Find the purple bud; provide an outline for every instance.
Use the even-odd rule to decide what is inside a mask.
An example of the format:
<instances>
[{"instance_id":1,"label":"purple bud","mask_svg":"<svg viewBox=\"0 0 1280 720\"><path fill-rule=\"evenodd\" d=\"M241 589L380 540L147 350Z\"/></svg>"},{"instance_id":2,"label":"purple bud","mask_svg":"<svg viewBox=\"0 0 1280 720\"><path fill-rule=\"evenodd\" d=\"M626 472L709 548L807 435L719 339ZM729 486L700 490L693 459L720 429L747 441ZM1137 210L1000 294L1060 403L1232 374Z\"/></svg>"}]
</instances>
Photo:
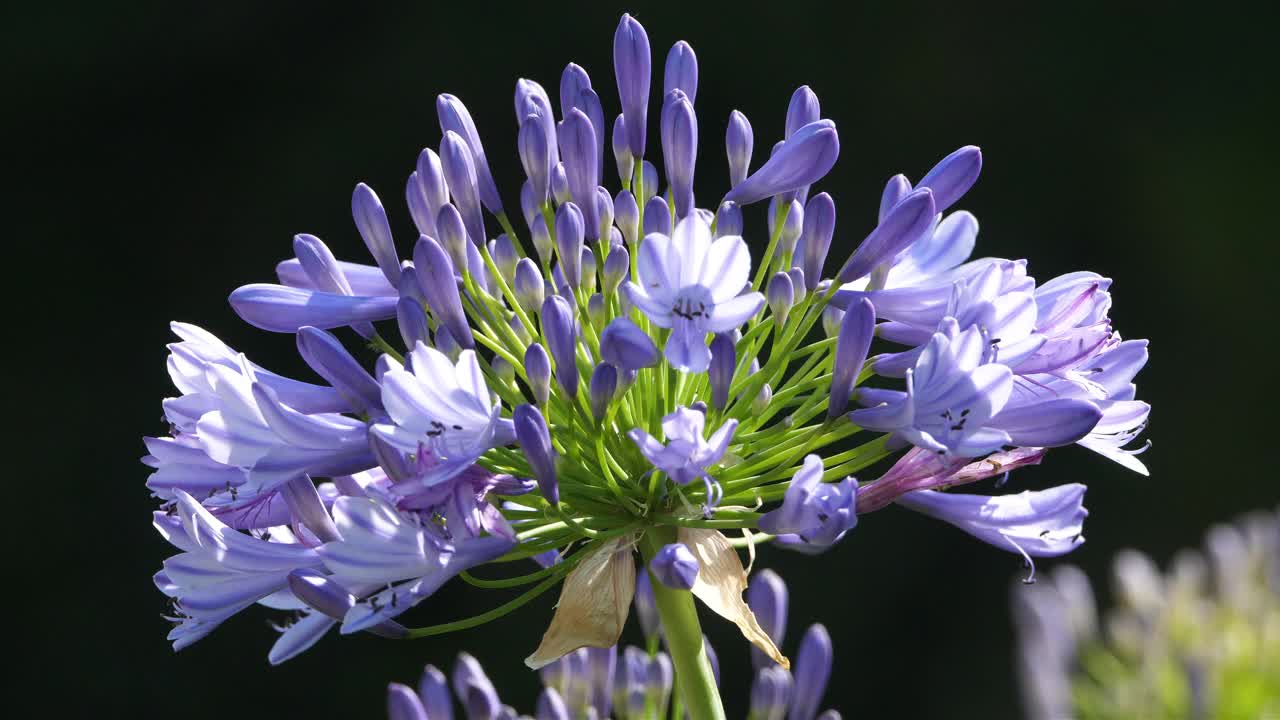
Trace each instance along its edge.
<instances>
[{"instance_id":1,"label":"purple bud","mask_svg":"<svg viewBox=\"0 0 1280 720\"><path fill-rule=\"evenodd\" d=\"M352 196L352 214L359 232L366 246L387 279L394 284L399 278L400 265L391 231L384 208L374 191L362 182L356 186Z\"/></svg>"},{"instance_id":2,"label":"purple bud","mask_svg":"<svg viewBox=\"0 0 1280 720\"><path fill-rule=\"evenodd\" d=\"M615 74L619 96L626 121L629 147L636 158L642 158L645 152L648 105L651 75L651 51L647 34L642 26L628 14L624 14L615 32L613 52Z\"/></svg>"},{"instance_id":3,"label":"purple bud","mask_svg":"<svg viewBox=\"0 0 1280 720\"><path fill-rule=\"evenodd\" d=\"M546 340L547 348L555 362L555 376L558 383L570 397L575 397L579 383L579 375L575 357L577 338L577 331L573 308L567 300L559 295L552 295L544 300L541 313L543 336Z\"/></svg>"},{"instance_id":4,"label":"purple bud","mask_svg":"<svg viewBox=\"0 0 1280 720\"><path fill-rule=\"evenodd\" d=\"M692 103L682 91L675 89L666 96L662 110L660 128L667 180L670 186L678 220L683 218L694 209L693 181L697 150L697 120Z\"/></svg>"},{"instance_id":5,"label":"purple bud","mask_svg":"<svg viewBox=\"0 0 1280 720\"><path fill-rule=\"evenodd\" d=\"M562 205L557 209L555 220L555 238L558 263L570 287L575 288L579 286L582 272L581 259L584 246L584 219L581 210L575 203L570 202Z\"/></svg>"},{"instance_id":6,"label":"purple bud","mask_svg":"<svg viewBox=\"0 0 1280 720\"><path fill-rule=\"evenodd\" d=\"M762 628L777 645L781 646L785 638L789 601L789 596L786 584L776 572L766 569L752 575L747 591L747 602ZM774 662L758 650L753 648L752 657L754 666L758 669L773 666Z\"/></svg>"},{"instance_id":7,"label":"purple bud","mask_svg":"<svg viewBox=\"0 0 1280 720\"><path fill-rule=\"evenodd\" d=\"M413 222L419 224L418 232L435 238L435 215L440 214L440 207L449 201L449 185L444 180L444 166L440 161L440 156L427 146L417 156L417 181L421 195L420 199L410 203L411 207L420 201L419 209L413 216ZM422 223L429 223L427 228L422 227ZM421 220L417 215L422 214Z\"/></svg>"},{"instance_id":8,"label":"purple bud","mask_svg":"<svg viewBox=\"0 0 1280 720\"><path fill-rule=\"evenodd\" d=\"M640 212L635 197L630 191L624 190L618 193L614 200L615 224L620 228L627 243L634 247L638 240Z\"/></svg>"},{"instance_id":9,"label":"purple bud","mask_svg":"<svg viewBox=\"0 0 1280 720\"><path fill-rule=\"evenodd\" d=\"M413 258L419 284L427 298L429 308L442 326L448 329L451 336L463 349L474 348L474 341L462 307L454 268L447 254L434 239L421 235L414 249Z\"/></svg>"},{"instance_id":10,"label":"purple bud","mask_svg":"<svg viewBox=\"0 0 1280 720\"><path fill-rule=\"evenodd\" d=\"M671 543L661 548L650 561L648 566L653 577L668 587L679 590L689 590L694 584L697 578L699 567L697 560L689 549L682 543Z\"/></svg>"},{"instance_id":11,"label":"purple bud","mask_svg":"<svg viewBox=\"0 0 1280 720\"><path fill-rule=\"evenodd\" d=\"M458 210L451 204L446 204L441 208L436 220L438 235L438 241L448 254L455 268L470 271L468 247L469 243L467 231L462 217Z\"/></svg>"},{"instance_id":12,"label":"purple bud","mask_svg":"<svg viewBox=\"0 0 1280 720\"><path fill-rule=\"evenodd\" d=\"M532 229L533 223L536 218L541 216L541 206L547 199L540 200L538 199L530 181L526 179L521 185L520 196L521 210L527 227ZM425 233L423 234L434 235L434 233Z\"/></svg>"},{"instance_id":13,"label":"purple bud","mask_svg":"<svg viewBox=\"0 0 1280 720\"><path fill-rule=\"evenodd\" d=\"M812 720L815 716L830 677L833 657L831 638L822 624L813 624L806 632L802 639L792 671L794 680L794 689L790 711L788 717L800 720Z\"/></svg>"},{"instance_id":14,"label":"purple bud","mask_svg":"<svg viewBox=\"0 0 1280 720\"><path fill-rule=\"evenodd\" d=\"M647 572L639 572L636 578L636 587L633 600L637 616L644 634L646 638L652 638L657 636L661 629L660 621L648 574Z\"/></svg>"},{"instance_id":15,"label":"purple bud","mask_svg":"<svg viewBox=\"0 0 1280 720\"><path fill-rule=\"evenodd\" d=\"M842 716L836 709L827 709L817 716L816 720L842 720Z\"/></svg>"},{"instance_id":16,"label":"purple bud","mask_svg":"<svg viewBox=\"0 0 1280 720\"><path fill-rule=\"evenodd\" d=\"M673 45L667 56L664 71L664 95L675 89L682 90L692 104L696 99L698 80L698 66L696 56L690 45L682 40Z\"/></svg>"},{"instance_id":17,"label":"purple bud","mask_svg":"<svg viewBox=\"0 0 1280 720\"><path fill-rule=\"evenodd\" d=\"M522 258L516 265L513 281L513 291L522 309L529 313L533 313L540 309L544 298L544 281L535 263L530 258Z\"/></svg>"},{"instance_id":18,"label":"purple bud","mask_svg":"<svg viewBox=\"0 0 1280 720\"><path fill-rule=\"evenodd\" d=\"M480 138L470 114L458 98L449 94L442 94L437 97L437 111L442 133L455 132L464 140L471 153L473 163L478 180L478 190L479 198L490 212L496 216L502 214L503 208L494 180L490 171ZM483 242L483 238L479 237L476 242Z\"/></svg>"},{"instance_id":19,"label":"purple bud","mask_svg":"<svg viewBox=\"0 0 1280 720\"><path fill-rule=\"evenodd\" d=\"M715 229L714 234L716 238L728 236L741 236L743 231L743 218L741 209L736 203L729 201L721 204L715 216Z\"/></svg>"},{"instance_id":20,"label":"purple bud","mask_svg":"<svg viewBox=\"0 0 1280 720\"><path fill-rule=\"evenodd\" d=\"M498 356L491 360L491 368L495 375L504 382L508 384L514 383L515 377L515 369L513 365L502 357Z\"/></svg>"},{"instance_id":21,"label":"purple bud","mask_svg":"<svg viewBox=\"0 0 1280 720\"><path fill-rule=\"evenodd\" d=\"M551 169L551 155L545 128L537 116L530 115L521 123L518 135L518 147L521 163L529 180L534 198L544 203L549 196Z\"/></svg>"},{"instance_id":22,"label":"purple bud","mask_svg":"<svg viewBox=\"0 0 1280 720\"><path fill-rule=\"evenodd\" d=\"M593 153L596 163L595 180L598 184L603 178L604 167L605 119L600 99L593 89L588 88L582 91L577 106L589 119L594 132L595 146Z\"/></svg>"},{"instance_id":23,"label":"purple bud","mask_svg":"<svg viewBox=\"0 0 1280 720\"><path fill-rule=\"evenodd\" d=\"M644 235L655 233L670 236L672 231L672 219L667 202L660 196L655 196L647 202L644 211Z\"/></svg>"},{"instance_id":24,"label":"purple bud","mask_svg":"<svg viewBox=\"0 0 1280 720\"><path fill-rule=\"evenodd\" d=\"M625 117L620 113L615 120L612 133L612 148L620 181L624 186L631 181L635 166L635 158L631 153L627 143Z\"/></svg>"},{"instance_id":25,"label":"purple bud","mask_svg":"<svg viewBox=\"0 0 1280 720\"><path fill-rule=\"evenodd\" d=\"M477 189L477 176L472 154L465 141L460 135L452 131L447 131L441 143L440 154L445 176L452 199L463 219L469 235L473 242L482 242L486 240L480 202Z\"/></svg>"},{"instance_id":26,"label":"purple bud","mask_svg":"<svg viewBox=\"0 0 1280 720\"><path fill-rule=\"evenodd\" d=\"M503 278L508 284L513 281L515 267L520 257L511 239L503 232L490 242L489 248L491 257Z\"/></svg>"},{"instance_id":27,"label":"purple bud","mask_svg":"<svg viewBox=\"0 0 1280 720\"><path fill-rule=\"evenodd\" d=\"M597 219L599 224L598 237L602 243L610 241L610 231L614 223L614 205L612 197L606 188L602 186L596 188L595 202Z\"/></svg>"},{"instance_id":28,"label":"purple bud","mask_svg":"<svg viewBox=\"0 0 1280 720\"><path fill-rule=\"evenodd\" d=\"M790 276L783 272L776 272L768 281L766 287L766 299L776 325L780 331L795 300L793 287Z\"/></svg>"},{"instance_id":29,"label":"purple bud","mask_svg":"<svg viewBox=\"0 0 1280 720\"><path fill-rule=\"evenodd\" d=\"M780 253L793 254L803 229L804 210L799 200L792 199L789 203L788 209L779 238L778 248Z\"/></svg>"},{"instance_id":30,"label":"purple bud","mask_svg":"<svg viewBox=\"0 0 1280 720\"><path fill-rule=\"evenodd\" d=\"M387 717L391 720L429 720L429 717L418 696L408 687L399 683L389 683L387 694Z\"/></svg>"},{"instance_id":31,"label":"purple bud","mask_svg":"<svg viewBox=\"0 0 1280 720\"><path fill-rule=\"evenodd\" d=\"M726 153L729 165L730 187L735 187L744 181L748 175L753 146L753 131L749 121L743 113L733 110L730 115L726 135Z\"/></svg>"},{"instance_id":32,"label":"purple bud","mask_svg":"<svg viewBox=\"0 0 1280 720\"><path fill-rule=\"evenodd\" d=\"M833 419L845 412L856 379L866 360L875 331L875 310L870 300L863 298L858 303L852 303L845 314L838 329L829 402L828 417Z\"/></svg>"},{"instance_id":33,"label":"purple bud","mask_svg":"<svg viewBox=\"0 0 1280 720\"><path fill-rule=\"evenodd\" d=\"M293 250L301 268L312 285L320 291L341 295L353 295L352 289L336 258L326 244L317 237L309 234L297 234L293 240Z\"/></svg>"},{"instance_id":34,"label":"purple bud","mask_svg":"<svg viewBox=\"0 0 1280 720\"><path fill-rule=\"evenodd\" d=\"M569 63L562 73L559 91L560 106L562 118L567 117L570 110L576 107L580 109L579 99L582 91L591 89L592 85L588 74L583 68L575 63Z\"/></svg>"},{"instance_id":35,"label":"purple bud","mask_svg":"<svg viewBox=\"0 0 1280 720\"><path fill-rule=\"evenodd\" d=\"M596 142L596 133L588 116L580 110L575 108L569 112L559 127L559 143L565 174L571 197L583 214L588 238L594 240L598 235L598 220L595 216L594 196L599 183L599 174L595 156Z\"/></svg>"},{"instance_id":36,"label":"purple bud","mask_svg":"<svg viewBox=\"0 0 1280 720\"><path fill-rule=\"evenodd\" d=\"M712 404L718 410L723 410L728 404L729 392L736 366L736 352L734 340L728 334L720 333L715 335L710 345L711 361L708 370L708 375L712 393Z\"/></svg>"},{"instance_id":37,"label":"purple bud","mask_svg":"<svg viewBox=\"0 0 1280 720\"><path fill-rule=\"evenodd\" d=\"M777 194L802 188L815 182L825 176L833 166L839 154L839 139L834 123L829 120L819 120L800 129L779 148L761 168L731 189L724 199L747 205Z\"/></svg>"},{"instance_id":38,"label":"purple bud","mask_svg":"<svg viewBox=\"0 0 1280 720\"><path fill-rule=\"evenodd\" d=\"M299 353L307 364L334 387L342 397L350 403L355 410L366 413L372 410L382 410L381 389L374 379L351 355L335 336L318 328L307 326L299 329L296 338Z\"/></svg>"},{"instance_id":39,"label":"purple bud","mask_svg":"<svg viewBox=\"0 0 1280 720\"><path fill-rule=\"evenodd\" d=\"M581 277L581 286L586 293L594 293L596 289L598 265L594 251L588 247L583 247L581 255L581 263L580 267Z\"/></svg>"},{"instance_id":40,"label":"purple bud","mask_svg":"<svg viewBox=\"0 0 1280 720\"><path fill-rule=\"evenodd\" d=\"M598 330L603 325L605 320L606 312L604 297L598 293L594 293L588 299L586 311L589 323Z\"/></svg>"},{"instance_id":41,"label":"purple bud","mask_svg":"<svg viewBox=\"0 0 1280 720\"><path fill-rule=\"evenodd\" d=\"M436 232L434 225L434 219L435 215L428 207L426 192L420 179L419 173L415 170L410 175L406 184L405 193L406 202L412 219L416 228L420 234L434 236Z\"/></svg>"},{"instance_id":42,"label":"purple bud","mask_svg":"<svg viewBox=\"0 0 1280 720\"><path fill-rule=\"evenodd\" d=\"M912 189L911 184L905 175L899 174L890 178L883 191L878 214L878 222L883 222L885 218L893 207L905 197Z\"/></svg>"},{"instance_id":43,"label":"purple bud","mask_svg":"<svg viewBox=\"0 0 1280 720\"><path fill-rule=\"evenodd\" d=\"M805 126L821 119L820 105L816 94L806 85L796 89L790 99L786 115L784 139L789 139Z\"/></svg>"},{"instance_id":44,"label":"purple bud","mask_svg":"<svg viewBox=\"0 0 1280 720\"><path fill-rule=\"evenodd\" d=\"M611 248L625 248L625 240L621 232L616 226L610 228L609 237L609 243Z\"/></svg>"},{"instance_id":45,"label":"purple bud","mask_svg":"<svg viewBox=\"0 0 1280 720\"><path fill-rule=\"evenodd\" d=\"M785 716L792 689L792 675L778 665L760 668L757 672L751 688L749 717L761 720L782 720Z\"/></svg>"},{"instance_id":46,"label":"purple bud","mask_svg":"<svg viewBox=\"0 0 1280 720\"><path fill-rule=\"evenodd\" d=\"M527 347L524 357L524 365L529 386L538 405L545 406L549 398L551 375L551 363L547 353L543 346L537 343L532 343Z\"/></svg>"},{"instance_id":47,"label":"purple bud","mask_svg":"<svg viewBox=\"0 0 1280 720\"><path fill-rule=\"evenodd\" d=\"M661 358L658 349L651 338L638 326L628 318L620 316L611 321L600 335L600 352L603 360L623 370L635 370L655 366Z\"/></svg>"},{"instance_id":48,"label":"purple bud","mask_svg":"<svg viewBox=\"0 0 1280 720\"><path fill-rule=\"evenodd\" d=\"M978 178L982 164L981 150L975 146L965 146L952 153L937 163L917 184L917 189L928 188L933 192L937 212L943 212L962 197Z\"/></svg>"},{"instance_id":49,"label":"purple bud","mask_svg":"<svg viewBox=\"0 0 1280 720\"><path fill-rule=\"evenodd\" d=\"M294 525L304 527L322 542L332 542L342 540L334 522L324 504L314 483L308 475L302 474L294 477L280 486L280 493L284 500L288 511ZM254 399L272 401L277 398L274 392L259 384L254 383L253 388Z\"/></svg>"},{"instance_id":50,"label":"purple bud","mask_svg":"<svg viewBox=\"0 0 1280 720\"><path fill-rule=\"evenodd\" d=\"M602 421L606 414L608 405L617 389L618 375L616 368L612 365L607 363L599 363L593 371L589 383L589 403L593 418L598 421Z\"/></svg>"},{"instance_id":51,"label":"purple bud","mask_svg":"<svg viewBox=\"0 0 1280 720\"><path fill-rule=\"evenodd\" d=\"M517 123L523 123L526 118L531 115L535 116L545 133L552 167L559 163L559 156L557 144L554 113L548 95L538 83L524 78L517 81L515 97L515 109Z\"/></svg>"},{"instance_id":52,"label":"purple bud","mask_svg":"<svg viewBox=\"0 0 1280 720\"><path fill-rule=\"evenodd\" d=\"M460 653L453 667L451 678L454 693L464 707L468 718L494 718L501 706L497 692L478 661L466 652Z\"/></svg>"},{"instance_id":53,"label":"purple bud","mask_svg":"<svg viewBox=\"0 0 1280 720\"><path fill-rule=\"evenodd\" d=\"M603 271L603 294L610 297L614 295L622 281L627 277L629 270L629 253L625 245L618 245L611 248L610 252L605 261Z\"/></svg>"},{"instance_id":54,"label":"purple bud","mask_svg":"<svg viewBox=\"0 0 1280 720\"><path fill-rule=\"evenodd\" d=\"M803 301L807 294L805 274L801 268L797 267L793 267L787 272L791 279L795 296L795 301L797 304Z\"/></svg>"},{"instance_id":55,"label":"purple bud","mask_svg":"<svg viewBox=\"0 0 1280 720\"><path fill-rule=\"evenodd\" d=\"M446 326L442 325L436 328L434 336L434 347L442 353L449 357L452 361L456 362L462 348Z\"/></svg>"},{"instance_id":56,"label":"purple bud","mask_svg":"<svg viewBox=\"0 0 1280 720\"><path fill-rule=\"evenodd\" d=\"M898 253L912 244L932 225L936 211L931 191L926 188L920 188L910 193L894 206L886 218L861 243L837 275L837 283L847 283L867 275L877 266L893 259Z\"/></svg>"},{"instance_id":57,"label":"purple bud","mask_svg":"<svg viewBox=\"0 0 1280 720\"><path fill-rule=\"evenodd\" d=\"M822 276L823 267L833 238L835 222L835 209L833 200L828 193L820 193L809 200L805 207L803 227L799 247L803 271L808 290L815 289Z\"/></svg>"},{"instance_id":58,"label":"purple bud","mask_svg":"<svg viewBox=\"0 0 1280 720\"><path fill-rule=\"evenodd\" d=\"M543 216L540 212L534 219L531 225L531 238L540 260L545 264L549 264L551 260L553 251L553 242L550 231Z\"/></svg>"},{"instance_id":59,"label":"purple bud","mask_svg":"<svg viewBox=\"0 0 1280 720\"><path fill-rule=\"evenodd\" d=\"M571 195L568 178L566 174L564 163L560 162L552 169L551 184L551 188L554 201L558 205L571 201Z\"/></svg>"},{"instance_id":60,"label":"purple bud","mask_svg":"<svg viewBox=\"0 0 1280 720\"><path fill-rule=\"evenodd\" d=\"M642 196L638 196L637 200L642 203L647 203L649 199L657 195L659 188L659 175L656 167L650 161L642 161L641 174L643 183Z\"/></svg>"},{"instance_id":61,"label":"purple bud","mask_svg":"<svg viewBox=\"0 0 1280 720\"><path fill-rule=\"evenodd\" d=\"M426 711L428 720L435 720L439 717L443 720L452 720L452 700L445 675L438 668L429 664L424 669L418 685L418 694Z\"/></svg>"},{"instance_id":62,"label":"purple bud","mask_svg":"<svg viewBox=\"0 0 1280 720\"><path fill-rule=\"evenodd\" d=\"M559 495L556 468L557 457L551 441L549 430L543 415L535 406L526 404L517 406L513 412L512 420L516 437L527 460L544 498L553 506L559 503Z\"/></svg>"},{"instance_id":63,"label":"purple bud","mask_svg":"<svg viewBox=\"0 0 1280 720\"><path fill-rule=\"evenodd\" d=\"M829 305L823 310L822 321L824 332L828 337L837 337L845 312L834 305Z\"/></svg>"},{"instance_id":64,"label":"purple bud","mask_svg":"<svg viewBox=\"0 0 1280 720\"><path fill-rule=\"evenodd\" d=\"M335 619L342 619L347 611L355 604L355 598L343 587L331 578L309 569L297 569L288 574L287 581L290 589L299 600L314 610Z\"/></svg>"},{"instance_id":65,"label":"purple bud","mask_svg":"<svg viewBox=\"0 0 1280 720\"><path fill-rule=\"evenodd\" d=\"M545 687L539 697L536 706L536 720L570 720L571 717L565 704L559 693L552 687Z\"/></svg>"},{"instance_id":66,"label":"purple bud","mask_svg":"<svg viewBox=\"0 0 1280 720\"><path fill-rule=\"evenodd\" d=\"M401 297L397 304L397 324L406 347L413 347L418 342L430 343L429 325L424 308L418 299L411 297Z\"/></svg>"}]
</instances>

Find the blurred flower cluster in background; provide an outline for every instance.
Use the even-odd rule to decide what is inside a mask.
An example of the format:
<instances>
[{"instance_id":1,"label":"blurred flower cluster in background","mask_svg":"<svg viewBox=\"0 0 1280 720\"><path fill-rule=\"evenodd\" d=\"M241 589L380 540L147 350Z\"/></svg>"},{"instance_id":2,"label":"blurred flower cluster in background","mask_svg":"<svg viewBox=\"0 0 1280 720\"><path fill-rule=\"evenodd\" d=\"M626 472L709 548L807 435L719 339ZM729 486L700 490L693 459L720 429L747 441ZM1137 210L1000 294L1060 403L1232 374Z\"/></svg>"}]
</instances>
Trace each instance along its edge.
<instances>
[{"instance_id":1,"label":"blurred flower cluster in background","mask_svg":"<svg viewBox=\"0 0 1280 720\"><path fill-rule=\"evenodd\" d=\"M1114 605L1099 616L1092 584L1086 574L1072 565L1060 565L1034 586L1016 585L1012 595L1019 640L1018 659L1027 716L1033 720L1058 720L1075 716L1084 720L1117 720L1125 718L1268 718L1280 716L1280 514L1260 511L1209 529L1201 549L1182 549L1163 573L1149 556L1137 550L1123 550L1114 557L1112 584Z\"/></svg>"}]
</instances>

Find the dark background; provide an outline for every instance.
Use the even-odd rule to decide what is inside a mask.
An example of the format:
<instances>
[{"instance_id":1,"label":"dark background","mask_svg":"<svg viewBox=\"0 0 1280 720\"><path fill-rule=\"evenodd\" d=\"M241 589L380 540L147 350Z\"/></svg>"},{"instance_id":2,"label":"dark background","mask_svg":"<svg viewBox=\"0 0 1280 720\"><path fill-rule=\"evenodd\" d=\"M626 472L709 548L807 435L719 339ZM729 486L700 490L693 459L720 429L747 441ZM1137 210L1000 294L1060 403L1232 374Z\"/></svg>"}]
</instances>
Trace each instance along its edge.
<instances>
[{"instance_id":1,"label":"dark background","mask_svg":"<svg viewBox=\"0 0 1280 720\"><path fill-rule=\"evenodd\" d=\"M144 715L177 711L185 717L380 716L387 681L412 682L425 661L447 667L463 647L482 659L507 702L531 711L537 678L520 664L547 625L551 596L497 623L464 634L406 643L332 636L284 667L268 667L266 613L250 610L177 656L165 644L164 601L149 579L170 549L150 528L141 435L161 433L160 399L173 392L163 368L169 319L197 322L275 371L305 375L290 338L258 332L236 319L224 299L236 285L269 279L296 231L318 233L343 258L368 262L349 215L349 190L362 179L381 193L405 253L412 237L402 189L420 148L440 140L432 98L444 90L461 96L476 119L507 206L520 229L512 92L517 76L536 78L556 97L560 69L572 59L590 71L611 119L617 111L610 42L621 8L459 3L389 7L194 3L187 7L86 3L80 6L25 4L0 23L6 68L5 173L20 186L6 194L12 336L7 342L13 449L8 498L10 634L22 647L10 699L43 698L54 715ZM1067 10L1059 3L1007 4L981 11L918 3L854 11L795 4L714 8L686 2L635 11L650 33L658 69L675 39L692 42L701 63L699 198L707 204L724 190L723 128L730 109L744 110L755 127L757 161L780 135L787 99L797 84L811 84L842 134L842 159L822 185L839 203L837 254L843 256L872 225L882 183L896 171L917 179L939 158L964 143L982 145L986 163L981 180L960 205L980 218L979 254L1029 258L1038 279L1085 267L1116 278L1114 322L1125 336L1152 338L1152 361L1140 378L1140 396L1155 405L1145 479L1078 448L1054 452L1047 466L1018 473L1014 487L1089 482L1087 542L1072 558L1102 583L1115 550L1136 545L1164 562L1177 547L1196 544L1208 524L1275 501L1272 325L1277 143L1274 19L1212 3L1184 12L1167 8ZM836 642L836 668L826 701L851 717L1018 717L1007 595L1020 570L1016 559L938 523L891 508L867 517L835 551L816 559L764 549L758 564L781 570L792 586L789 652L808 622L826 622ZM729 716L744 715L749 678L744 644L726 624L703 617L720 655ZM453 585L409 616L415 625L458 618L507 598Z\"/></svg>"}]
</instances>

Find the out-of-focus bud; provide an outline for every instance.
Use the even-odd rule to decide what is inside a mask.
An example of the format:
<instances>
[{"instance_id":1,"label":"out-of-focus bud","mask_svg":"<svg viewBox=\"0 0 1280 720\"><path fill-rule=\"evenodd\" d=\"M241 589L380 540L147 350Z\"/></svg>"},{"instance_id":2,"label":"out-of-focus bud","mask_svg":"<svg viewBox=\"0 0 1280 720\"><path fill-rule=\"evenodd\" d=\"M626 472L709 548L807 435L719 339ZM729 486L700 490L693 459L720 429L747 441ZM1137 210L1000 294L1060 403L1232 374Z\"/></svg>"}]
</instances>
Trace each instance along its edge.
<instances>
[{"instance_id":1,"label":"out-of-focus bud","mask_svg":"<svg viewBox=\"0 0 1280 720\"><path fill-rule=\"evenodd\" d=\"M602 421L607 413L608 404L613 398L617 388L618 378L617 370L613 365L606 363L600 363L594 368L589 383L589 403L593 418L598 421Z\"/></svg>"},{"instance_id":2,"label":"out-of-focus bud","mask_svg":"<svg viewBox=\"0 0 1280 720\"><path fill-rule=\"evenodd\" d=\"M661 548L650 561L648 566L654 577L668 587L679 590L688 590L693 587L698 575L699 563L687 546L682 543L670 543Z\"/></svg>"},{"instance_id":3,"label":"out-of-focus bud","mask_svg":"<svg viewBox=\"0 0 1280 720\"><path fill-rule=\"evenodd\" d=\"M669 206L661 196L655 196L648 201L644 210L644 234L657 233L670 236L672 229L672 219Z\"/></svg>"},{"instance_id":4,"label":"out-of-focus bud","mask_svg":"<svg viewBox=\"0 0 1280 720\"><path fill-rule=\"evenodd\" d=\"M723 202L718 209L715 218L715 229L714 234L715 238L730 236L741 236L743 231L743 222L742 211L735 202Z\"/></svg>"},{"instance_id":5,"label":"out-of-focus bud","mask_svg":"<svg viewBox=\"0 0 1280 720\"><path fill-rule=\"evenodd\" d=\"M538 342L528 345L524 357L524 362L527 379L536 402L540 406L545 406L549 398L551 377L552 373L550 359L545 349Z\"/></svg>"},{"instance_id":6,"label":"out-of-focus bud","mask_svg":"<svg viewBox=\"0 0 1280 720\"><path fill-rule=\"evenodd\" d=\"M748 175L753 146L753 133L751 125L745 115L737 110L733 110L730 115L726 135L726 151L729 167L729 177L731 189L745 180Z\"/></svg>"}]
</instances>

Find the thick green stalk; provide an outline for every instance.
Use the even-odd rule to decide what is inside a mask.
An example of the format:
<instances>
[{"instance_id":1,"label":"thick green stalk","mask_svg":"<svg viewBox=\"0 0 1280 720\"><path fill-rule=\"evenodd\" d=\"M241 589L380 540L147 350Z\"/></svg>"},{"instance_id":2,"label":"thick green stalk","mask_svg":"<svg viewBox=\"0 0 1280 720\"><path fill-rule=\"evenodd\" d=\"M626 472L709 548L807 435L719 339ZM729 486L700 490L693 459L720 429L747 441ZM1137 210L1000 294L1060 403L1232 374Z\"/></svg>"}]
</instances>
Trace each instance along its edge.
<instances>
[{"instance_id":1,"label":"thick green stalk","mask_svg":"<svg viewBox=\"0 0 1280 720\"><path fill-rule=\"evenodd\" d=\"M701 720L724 720L725 714L704 645L702 631L698 620L694 597L690 592L668 588L651 575L650 581L675 672L677 688L684 706L692 717ZM642 539L641 548L647 561L665 545L675 540L675 529L668 527L651 528Z\"/></svg>"}]
</instances>

